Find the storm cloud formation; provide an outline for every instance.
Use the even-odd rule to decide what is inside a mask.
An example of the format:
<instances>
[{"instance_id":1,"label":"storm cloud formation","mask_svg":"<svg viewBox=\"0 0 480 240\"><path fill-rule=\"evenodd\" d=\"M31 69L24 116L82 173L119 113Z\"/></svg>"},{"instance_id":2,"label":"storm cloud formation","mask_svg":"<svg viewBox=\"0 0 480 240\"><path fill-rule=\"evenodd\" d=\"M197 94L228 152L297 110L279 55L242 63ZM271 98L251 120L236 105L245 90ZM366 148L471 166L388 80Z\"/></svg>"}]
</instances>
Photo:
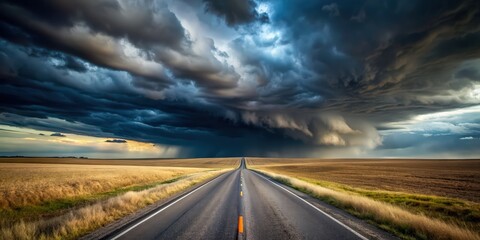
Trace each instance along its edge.
<instances>
[{"instance_id":1,"label":"storm cloud formation","mask_svg":"<svg viewBox=\"0 0 480 240\"><path fill-rule=\"evenodd\" d=\"M209 0L151 1L92 0L78 1L43 0L39 1L7 0L0 3L0 64L1 124L101 137L136 140L180 148L181 157L252 155L271 156L334 156L405 155L409 136L417 134L425 155L448 143L450 149L464 155L479 155L478 145L480 116L476 114L453 120L447 116L436 118L438 129L414 128L424 120L413 121L419 116L462 109L476 109L480 102L480 2L475 0L459 1L341 1L215 1ZM445 124L465 128L462 132L452 131L437 133Z\"/></svg>"}]
</instances>

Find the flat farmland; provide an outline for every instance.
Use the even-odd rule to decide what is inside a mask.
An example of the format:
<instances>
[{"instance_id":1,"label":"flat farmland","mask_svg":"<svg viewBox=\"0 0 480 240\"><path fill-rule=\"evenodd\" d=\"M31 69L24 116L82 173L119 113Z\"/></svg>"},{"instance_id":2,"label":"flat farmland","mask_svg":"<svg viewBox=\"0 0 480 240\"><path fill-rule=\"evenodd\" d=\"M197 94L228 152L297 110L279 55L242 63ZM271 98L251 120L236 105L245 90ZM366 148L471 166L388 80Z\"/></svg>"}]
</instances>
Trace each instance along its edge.
<instances>
[{"instance_id":1,"label":"flat farmland","mask_svg":"<svg viewBox=\"0 0 480 240\"><path fill-rule=\"evenodd\" d=\"M327 181L365 189L395 191L457 198L476 202L480 202L480 160L427 160L397 159L296 159L264 158L248 158L248 166L295 177Z\"/></svg>"}]
</instances>

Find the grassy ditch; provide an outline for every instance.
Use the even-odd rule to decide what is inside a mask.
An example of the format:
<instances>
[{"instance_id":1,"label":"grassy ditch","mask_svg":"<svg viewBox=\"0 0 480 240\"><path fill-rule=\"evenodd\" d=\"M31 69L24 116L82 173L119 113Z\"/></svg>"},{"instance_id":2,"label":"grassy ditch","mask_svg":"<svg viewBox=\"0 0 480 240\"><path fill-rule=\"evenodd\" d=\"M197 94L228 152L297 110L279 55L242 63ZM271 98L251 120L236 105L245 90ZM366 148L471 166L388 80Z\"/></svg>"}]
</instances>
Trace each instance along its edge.
<instances>
[{"instance_id":1,"label":"grassy ditch","mask_svg":"<svg viewBox=\"0 0 480 240\"><path fill-rule=\"evenodd\" d=\"M159 185L175 182L187 176L180 176L163 181L140 185L131 186L114 189L110 191L87 195L82 195L45 201L34 205L31 204L22 206L18 206L14 208L8 208L0 209L0 215L2 216L0 219L3 223L2 225L9 224L6 222L14 222L22 220L25 221L30 221L50 217L59 216L72 209L87 205L132 191L136 192L155 187Z\"/></svg>"}]
</instances>

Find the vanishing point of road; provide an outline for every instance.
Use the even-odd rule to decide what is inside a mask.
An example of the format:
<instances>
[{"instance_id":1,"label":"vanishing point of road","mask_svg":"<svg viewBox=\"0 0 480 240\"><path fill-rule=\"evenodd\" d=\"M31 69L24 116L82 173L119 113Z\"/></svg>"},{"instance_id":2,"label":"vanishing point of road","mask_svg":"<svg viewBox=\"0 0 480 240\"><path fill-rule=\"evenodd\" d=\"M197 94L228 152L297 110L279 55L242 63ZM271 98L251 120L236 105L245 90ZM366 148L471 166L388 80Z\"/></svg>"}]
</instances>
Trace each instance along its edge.
<instances>
[{"instance_id":1,"label":"vanishing point of road","mask_svg":"<svg viewBox=\"0 0 480 240\"><path fill-rule=\"evenodd\" d=\"M239 168L224 174L184 194L134 222L127 225L108 236L107 239L139 239L143 240L158 239L301 239L368 239L362 235L334 218L299 196L287 188L245 167L245 158L242 158Z\"/></svg>"}]
</instances>

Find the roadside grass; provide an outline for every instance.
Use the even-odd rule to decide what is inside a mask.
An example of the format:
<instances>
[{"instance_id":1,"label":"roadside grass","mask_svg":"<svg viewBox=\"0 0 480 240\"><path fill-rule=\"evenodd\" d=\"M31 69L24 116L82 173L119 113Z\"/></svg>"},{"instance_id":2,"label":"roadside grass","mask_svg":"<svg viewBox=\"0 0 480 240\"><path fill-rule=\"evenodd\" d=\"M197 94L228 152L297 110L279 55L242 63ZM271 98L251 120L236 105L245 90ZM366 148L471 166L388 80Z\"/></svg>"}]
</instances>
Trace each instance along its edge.
<instances>
[{"instance_id":1,"label":"roadside grass","mask_svg":"<svg viewBox=\"0 0 480 240\"><path fill-rule=\"evenodd\" d=\"M422 196L415 198L414 194L408 194L404 195L397 193L390 194L387 192L377 192L352 188L343 185L321 181L313 181L309 182L295 178L266 171L264 170L254 169L264 174L291 187L315 197L327 203L344 210L381 228L391 232L403 239L451 239L480 240L480 232L471 229L474 225L457 220L453 221L455 216L445 216L442 212L447 211L451 213L454 208L447 208L448 205L462 205L455 201L450 199ZM421 200L431 200L435 203L433 209L438 208L435 214L443 216L438 219L432 216L427 216L426 213L430 207L425 207L429 204L419 204L415 208L413 202ZM473 212L473 218L478 217L477 213L478 209Z\"/></svg>"},{"instance_id":2,"label":"roadside grass","mask_svg":"<svg viewBox=\"0 0 480 240\"><path fill-rule=\"evenodd\" d=\"M427 195L388 191L364 189L331 182L300 177L298 179L324 187L352 194L356 194L370 198L379 201L384 202L404 208L416 214L422 214L431 217L436 218L462 226L466 226L471 229L480 229L480 204L460 199Z\"/></svg>"},{"instance_id":3,"label":"roadside grass","mask_svg":"<svg viewBox=\"0 0 480 240\"><path fill-rule=\"evenodd\" d=\"M65 206L67 211L58 216L28 221L29 220L20 220L10 224L3 224L0 228L0 239L75 239L95 229L103 226L146 206L177 193L194 185L212 178L230 170L231 169L224 169L190 174L184 177L171 179L156 185L150 184L112 191L99 199L87 200L78 200L79 202L86 201L84 206L73 208L69 208L71 202L57 202L46 206L43 210L45 214L54 209L64 209ZM109 197L110 193L114 197Z\"/></svg>"},{"instance_id":4,"label":"roadside grass","mask_svg":"<svg viewBox=\"0 0 480 240\"><path fill-rule=\"evenodd\" d=\"M117 196L130 191L140 191L158 186L162 184L172 183L186 177L181 175L180 177L176 177L163 181L140 185L117 188L109 191L88 195L83 195L46 201L36 205L28 205L16 207L12 209L0 209L0 222L6 223L7 222L13 222L21 220L26 221L30 221L48 217L58 216L74 208L87 205L99 201L107 199L111 197Z\"/></svg>"}]
</instances>

